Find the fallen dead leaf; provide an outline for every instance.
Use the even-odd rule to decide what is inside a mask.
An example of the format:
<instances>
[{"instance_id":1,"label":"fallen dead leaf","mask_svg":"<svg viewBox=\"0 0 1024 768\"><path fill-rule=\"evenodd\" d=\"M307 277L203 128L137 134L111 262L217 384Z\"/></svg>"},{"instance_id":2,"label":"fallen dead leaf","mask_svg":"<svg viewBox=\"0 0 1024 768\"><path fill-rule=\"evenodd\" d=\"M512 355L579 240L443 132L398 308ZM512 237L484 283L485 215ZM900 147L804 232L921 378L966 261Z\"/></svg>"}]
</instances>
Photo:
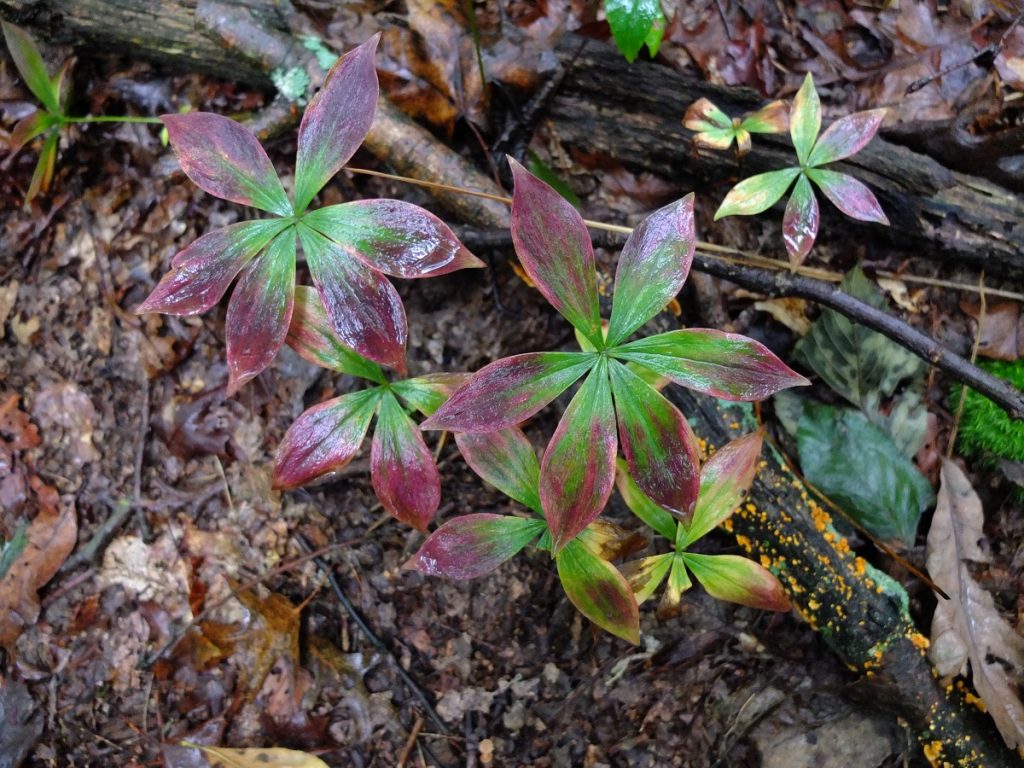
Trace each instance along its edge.
<instances>
[{"instance_id":1,"label":"fallen dead leaf","mask_svg":"<svg viewBox=\"0 0 1024 768\"><path fill-rule=\"evenodd\" d=\"M243 748L239 749L207 746L182 741L182 746L201 750L207 757L212 768L329 768L321 759L307 753L283 748Z\"/></svg>"},{"instance_id":2,"label":"fallen dead leaf","mask_svg":"<svg viewBox=\"0 0 1024 768\"><path fill-rule=\"evenodd\" d=\"M1024 314L1019 303L1007 301L988 305L983 319L977 354L983 357L1009 361L1017 360L1024 355ZM961 310L975 321L973 325L976 329L980 316L980 305L961 302Z\"/></svg>"},{"instance_id":3,"label":"fallen dead leaf","mask_svg":"<svg viewBox=\"0 0 1024 768\"><path fill-rule=\"evenodd\" d=\"M970 574L966 561L988 562L991 558L981 549L983 517L981 501L960 468L944 458L936 510L927 540L927 569L934 582L949 594L950 600L940 600L933 618L929 657L940 675L947 676L966 673L969 661L974 686L1008 746L1015 749L1024 746L1024 705L1016 693L1024 678L1024 640L999 614L991 594L985 591Z\"/></svg>"},{"instance_id":4,"label":"fallen dead leaf","mask_svg":"<svg viewBox=\"0 0 1024 768\"><path fill-rule=\"evenodd\" d=\"M776 298L754 302L754 308L767 313L780 323L802 337L806 335L810 329L811 323L807 316L807 300L796 298Z\"/></svg>"},{"instance_id":5,"label":"fallen dead leaf","mask_svg":"<svg viewBox=\"0 0 1024 768\"><path fill-rule=\"evenodd\" d=\"M68 446L68 457L73 466L79 467L98 460L101 456L93 443L94 422L96 418L96 411L89 397L74 382L62 381L47 385L36 396L32 410L33 415L42 428L49 444L56 442L58 433L60 441Z\"/></svg>"}]
</instances>

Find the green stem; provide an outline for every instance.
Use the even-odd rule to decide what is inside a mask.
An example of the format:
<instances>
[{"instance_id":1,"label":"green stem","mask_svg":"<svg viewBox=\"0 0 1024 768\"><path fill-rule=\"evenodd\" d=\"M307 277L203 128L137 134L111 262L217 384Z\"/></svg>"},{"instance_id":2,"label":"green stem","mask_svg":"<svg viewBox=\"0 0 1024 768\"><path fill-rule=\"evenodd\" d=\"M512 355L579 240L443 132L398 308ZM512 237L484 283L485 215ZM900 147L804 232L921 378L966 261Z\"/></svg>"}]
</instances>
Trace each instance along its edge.
<instances>
[{"instance_id":1,"label":"green stem","mask_svg":"<svg viewBox=\"0 0 1024 768\"><path fill-rule=\"evenodd\" d=\"M150 124L161 124L160 118L154 117L131 116L87 116L83 117L64 117L61 122L78 124L89 123L127 123Z\"/></svg>"}]
</instances>

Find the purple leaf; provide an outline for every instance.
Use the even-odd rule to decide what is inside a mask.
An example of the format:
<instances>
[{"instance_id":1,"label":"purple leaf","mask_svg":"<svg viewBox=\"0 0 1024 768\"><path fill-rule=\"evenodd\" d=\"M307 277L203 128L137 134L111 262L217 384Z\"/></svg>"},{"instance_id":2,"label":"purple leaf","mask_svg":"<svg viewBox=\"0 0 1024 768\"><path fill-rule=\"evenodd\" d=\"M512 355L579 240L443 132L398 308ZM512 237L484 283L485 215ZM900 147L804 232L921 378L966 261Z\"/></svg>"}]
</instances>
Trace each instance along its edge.
<instances>
[{"instance_id":1,"label":"purple leaf","mask_svg":"<svg viewBox=\"0 0 1024 768\"><path fill-rule=\"evenodd\" d=\"M12 130L8 144L10 151L14 152L20 149L27 143L43 133L58 122L52 115L41 110L37 110L18 122Z\"/></svg>"},{"instance_id":2,"label":"purple leaf","mask_svg":"<svg viewBox=\"0 0 1024 768\"><path fill-rule=\"evenodd\" d=\"M397 292L386 278L350 256L343 248L317 232L300 223L298 231L312 279L318 290L335 332L343 343L364 357L404 373L407 327L404 308Z\"/></svg>"},{"instance_id":3,"label":"purple leaf","mask_svg":"<svg viewBox=\"0 0 1024 768\"><path fill-rule=\"evenodd\" d=\"M808 72L794 100L790 116L790 134L800 165L805 166L819 133L821 120L820 101L813 83L813 76Z\"/></svg>"},{"instance_id":4,"label":"purple leaf","mask_svg":"<svg viewBox=\"0 0 1024 768\"><path fill-rule=\"evenodd\" d=\"M592 553L580 541L569 541L558 554L556 559L559 577L568 598L581 613L603 629L635 645L639 643L639 610L635 596L627 581L614 566Z\"/></svg>"},{"instance_id":5,"label":"purple leaf","mask_svg":"<svg viewBox=\"0 0 1024 768\"><path fill-rule=\"evenodd\" d=\"M378 81L374 62L376 49L381 35L377 34L339 59L328 73L321 89L307 106L299 129L295 187L295 212L301 214L320 190L348 161L363 141L373 121L378 99Z\"/></svg>"},{"instance_id":6,"label":"purple leaf","mask_svg":"<svg viewBox=\"0 0 1024 768\"><path fill-rule=\"evenodd\" d=\"M294 232L289 229L276 236L263 253L245 268L229 301L225 326L229 378L227 394L232 395L243 385L261 372L271 363L287 336L292 314L295 284L296 244Z\"/></svg>"},{"instance_id":7,"label":"purple leaf","mask_svg":"<svg viewBox=\"0 0 1024 768\"><path fill-rule=\"evenodd\" d=\"M783 196L792 182L801 172L799 168L788 168L752 176L743 180L730 190L715 213L714 220L733 215L754 215L765 211Z\"/></svg>"},{"instance_id":8,"label":"purple leaf","mask_svg":"<svg viewBox=\"0 0 1024 768\"><path fill-rule=\"evenodd\" d=\"M215 230L199 238L174 256L171 271L167 273L149 296L135 311L139 313L158 312L175 315L191 315L207 311L219 301L234 278L271 240L288 226L282 220L260 220L242 222Z\"/></svg>"},{"instance_id":9,"label":"purple leaf","mask_svg":"<svg viewBox=\"0 0 1024 768\"><path fill-rule=\"evenodd\" d=\"M273 484L274 489L288 489L300 486L327 472L339 469L347 464L358 452L378 403L380 390L372 389L348 394L328 400L306 410L288 429L278 448L274 463Z\"/></svg>"},{"instance_id":10,"label":"purple leaf","mask_svg":"<svg viewBox=\"0 0 1024 768\"><path fill-rule=\"evenodd\" d=\"M249 130L233 120L215 113L194 112L183 114L170 114L161 116L182 170L197 186L216 197L257 208L283 216L290 216L292 211L285 192L269 158L257 139Z\"/></svg>"},{"instance_id":11,"label":"purple leaf","mask_svg":"<svg viewBox=\"0 0 1024 768\"><path fill-rule=\"evenodd\" d=\"M433 456L426 445L420 432L392 394L385 394L380 399L380 407L371 450L371 475L373 487L382 505L391 515L421 531L426 531L440 504L440 476Z\"/></svg>"},{"instance_id":12,"label":"purple leaf","mask_svg":"<svg viewBox=\"0 0 1024 768\"><path fill-rule=\"evenodd\" d=\"M762 344L745 336L708 329L683 329L636 340L613 350L613 357L634 362L668 378L679 385L721 398L736 401L760 400L788 387L809 385L807 379L794 372Z\"/></svg>"},{"instance_id":13,"label":"purple leaf","mask_svg":"<svg viewBox=\"0 0 1024 768\"><path fill-rule=\"evenodd\" d=\"M803 263L815 241L819 225L819 207L811 185L806 176L801 175L796 182L786 208L783 220L783 239L791 265L795 267Z\"/></svg>"},{"instance_id":14,"label":"purple leaf","mask_svg":"<svg viewBox=\"0 0 1024 768\"><path fill-rule=\"evenodd\" d=\"M565 352L527 353L502 359L484 367L463 384L438 411L421 425L421 429L475 432L493 431L515 425L532 416L570 386L595 364L596 358L593 354Z\"/></svg>"},{"instance_id":15,"label":"purple leaf","mask_svg":"<svg viewBox=\"0 0 1024 768\"><path fill-rule=\"evenodd\" d=\"M701 98L689 106L684 116L683 124L686 129L699 133L723 129L728 129L731 137L733 122L731 118L707 98Z\"/></svg>"},{"instance_id":16,"label":"purple leaf","mask_svg":"<svg viewBox=\"0 0 1024 768\"><path fill-rule=\"evenodd\" d=\"M403 567L417 570L428 575L436 575L458 580L473 579L493 571L516 554L544 531L543 521L493 514L480 513L461 516L447 522L427 538L419 550Z\"/></svg>"},{"instance_id":17,"label":"purple leaf","mask_svg":"<svg viewBox=\"0 0 1024 768\"><path fill-rule=\"evenodd\" d=\"M516 161L509 158L515 182L511 218L511 229L514 246L521 263L530 279L551 305L598 347L602 347L594 255L590 236L578 211L551 187L538 179Z\"/></svg>"},{"instance_id":18,"label":"purple leaf","mask_svg":"<svg viewBox=\"0 0 1024 768\"><path fill-rule=\"evenodd\" d=\"M540 467L533 446L518 427L511 427L486 433L476 432L459 432L454 436L462 456L477 475L506 495L543 516L543 512L538 493Z\"/></svg>"},{"instance_id":19,"label":"purple leaf","mask_svg":"<svg viewBox=\"0 0 1024 768\"><path fill-rule=\"evenodd\" d=\"M51 114L60 116L61 112L58 93L47 72L39 50L35 43L25 30L12 23L0 20L3 32L10 55L18 71L28 88Z\"/></svg>"},{"instance_id":20,"label":"purple leaf","mask_svg":"<svg viewBox=\"0 0 1024 768\"><path fill-rule=\"evenodd\" d=\"M817 141L807 161L808 166L818 166L848 158L865 147L875 135L886 113L886 109L877 109L860 112L841 118L827 128Z\"/></svg>"},{"instance_id":21,"label":"purple leaf","mask_svg":"<svg viewBox=\"0 0 1024 768\"><path fill-rule=\"evenodd\" d=\"M557 552L589 525L603 510L614 486L617 443L615 415L608 378L607 363L603 358L588 376L571 401L561 419L542 459L539 486L541 502L552 535L553 549Z\"/></svg>"},{"instance_id":22,"label":"purple leaf","mask_svg":"<svg viewBox=\"0 0 1024 768\"><path fill-rule=\"evenodd\" d=\"M336 335L317 291L307 286L297 286L295 292L295 304L286 342L302 357L315 365L371 380L381 384L386 383L386 378L377 364L361 356L343 344Z\"/></svg>"},{"instance_id":23,"label":"purple leaf","mask_svg":"<svg viewBox=\"0 0 1024 768\"><path fill-rule=\"evenodd\" d=\"M807 170L807 175L822 191L829 200L845 214L857 220L889 225L889 221L874 195L866 185L850 175L824 169L814 168Z\"/></svg>"},{"instance_id":24,"label":"purple leaf","mask_svg":"<svg viewBox=\"0 0 1024 768\"><path fill-rule=\"evenodd\" d=\"M381 199L359 201L325 207L307 213L303 219L304 223L320 232L373 269L396 277L409 278L433 277L465 268L479 268L485 265L466 249L447 225L431 213L417 206L398 200Z\"/></svg>"},{"instance_id":25,"label":"purple leaf","mask_svg":"<svg viewBox=\"0 0 1024 768\"><path fill-rule=\"evenodd\" d=\"M732 514L746 495L756 475L762 446L763 433L759 431L734 440L722 447L707 460L702 468L700 480L700 494L692 520L678 544L680 549L684 549L718 526Z\"/></svg>"},{"instance_id":26,"label":"purple leaf","mask_svg":"<svg viewBox=\"0 0 1024 768\"><path fill-rule=\"evenodd\" d=\"M673 404L620 363L611 363L610 371L619 439L632 478L647 497L688 524L698 497L700 479L699 456L696 439L686 419Z\"/></svg>"},{"instance_id":27,"label":"purple leaf","mask_svg":"<svg viewBox=\"0 0 1024 768\"><path fill-rule=\"evenodd\" d=\"M459 372L440 372L402 381L394 382L391 386L391 390L409 405L417 410L425 416L430 416L447 401L458 388L468 381L470 374Z\"/></svg>"},{"instance_id":28,"label":"purple leaf","mask_svg":"<svg viewBox=\"0 0 1024 768\"><path fill-rule=\"evenodd\" d=\"M612 310L607 335L607 344L614 347L659 312L679 292L689 273L696 244L696 236L693 211L694 197L692 193L646 217L631 233L620 254L616 274Z\"/></svg>"},{"instance_id":29,"label":"purple leaf","mask_svg":"<svg viewBox=\"0 0 1024 768\"><path fill-rule=\"evenodd\" d=\"M731 555L703 555L686 553L682 556L687 566L712 597L762 610L789 611L790 602L777 578L758 563L743 557Z\"/></svg>"}]
</instances>

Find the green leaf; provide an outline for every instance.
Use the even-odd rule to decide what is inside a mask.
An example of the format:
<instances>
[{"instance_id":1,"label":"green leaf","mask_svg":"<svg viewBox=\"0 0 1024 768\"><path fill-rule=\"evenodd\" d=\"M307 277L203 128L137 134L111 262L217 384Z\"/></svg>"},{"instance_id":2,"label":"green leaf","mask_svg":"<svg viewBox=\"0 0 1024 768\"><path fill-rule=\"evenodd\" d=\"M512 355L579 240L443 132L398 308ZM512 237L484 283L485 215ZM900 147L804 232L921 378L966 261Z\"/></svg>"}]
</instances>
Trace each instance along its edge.
<instances>
[{"instance_id":1,"label":"green leaf","mask_svg":"<svg viewBox=\"0 0 1024 768\"><path fill-rule=\"evenodd\" d=\"M621 571L635 594L637 603L641 604L650 598L667 576L673 563L674 553L670 552L627 562L623 565Z\"/></svg>"},{"instance_id":2,"label":"green leaf","mask_svg":"<svg viewBox=\"0 0 1024 768\"><path fill-rule=\"evenodd\" d=\"M934 493L929 483L883 430L873 424L859 411L817 404L807 404L799 423L797 438L801 466L808 481L839 505L854 520L882 539L897 539L909 545L913 545L920 514L934 502Z\"/></svg>"},{"instance_id":3,"label":"green leaf","mask_svg":"<svg viewBox=\"0 0 1024 768\"><path fill-rule=\"evenodd\" d=\"M646 43L652 55L656 54L664 32L665 18L661 8L660 0L606 0L605 5L606 15L617 47L629 62L633 62L642 46Z\"/></svg>"},{"instance_id":4,"label":"green leaf","mask_svg":"<svg viewBox=\"0 0 1024 768\"><path fill-rule=\"evenodd\" d=\"M505 429L488 432L460 432L455 435L456 442L463 457L476 474L503 493L543 516L538 490L540 466L532 445L519 427L510 427Z\"/></svg>"},{"instance_id":5,"label":"green leaf","mask_svg":"<svg viewBox=\"0 0 1024 768\"><path fill-rule=\"evenodd\" d=\"M806 165L819 133L821 122L820 100L814 85L811 73L807 73L804 81L795 98L791 113L790 128L791 138L801 166Z\"/></svg>"},{"instance_id":6,"label":"green leaf","mask_svg":"<svg viewBox=\"0 0 1024 768\"><path fill-rule=\"evenodd\" d=\"M14 534L10 540L3 542L0 546L0 580L6 575L12 565L17 561L28 542L28 525L26 521L21 521L17 527Z\"/></svg>"},{"instance_id":7,"label":"green leaf","mask_svg":"<svg viewBox=\"0 0 1024 768\"><path fill-rule=\"evenodd\" d=\"M881 334L853 322L834 310L825 309L805 337L798 342L795 349L796 358L813 370L835 391L858 407L865 408L871 395L878 394L884 399L890 397L902 381L918 377L925 370L925 364L917 356ZM840 287L844 292L876 308L886 308L886 300L857 266L847 274Z\"/></svg>"},{"instance_id":8,"label":"green leaf","mask_svg":"<svg viewBox=\"0 0 1024 768\"><path fill-rule=\"evenodd\" d=\"M672 559L672 563L664 595L658 609L659 616L672 615L678 612L682 595L692 587L682 553L674 553Z\"/></svg>"},{"instance_id":9,"label":"green leaf","mask_svg":"<svg viewBox=\"0 0 1024 768\"><path fill-rule=\"evenodd\" d=\"M928 426L928 412L921 400L919 394L913 391L907 391L893 399L887 413L882 412L877 395L873 394L869 396L863 410L870 421L883 429L892 439L903 455L912 460L924 442Z\"/></svg>"},{"instance_id":10,"label":"green leaf","mask_svg":"<svg viewBox=\"0 0 1024 768\"><path fill-rule=\"evenodd\" d=\"M0 20L7 46L15 65L29 89L49 112L54 115L61 115L59 95L56 87L47 72L39 50L35 43L25 30L18 26L9 22Z\"/></svg>"},{"instance_id":11,"label":"green leaf","mask_svg":"<svg viewBox=\"0 0 1024 768\"><path fill-rule=\"evenodd\" d=\"M390 389L408 405L426 416L432 415L450 398L454 391L468 380L470 374L450 372L440 372L392 383Z\"/></svg>"},{"instance_id":12,"label":"green leaf","mask_svg":"<svg viewBox=\"0 0 1024 768\"><path fill-rule=\"evenodd\" d=\"M295 290L295 304L286 342L301 356L315 365L371 380L381 385L387 380L377 364L363 357L342 343L334 331L317 290L307 286L297 286Z\"/></svg>"},{"instance_id":13,"label":"green leaf","mask_svg":"<svg viewBox=\"0 0 1024 768\"><path fill-rule=\"evenodd\" d=\"M46 192L51 184L55 167L59 137L59 133L55 131L48 134L44 140L39 156L25 199L26 205L41 192Z\"/></svg>"},{"instance_id":14,"label":"green leaf","mask_svg":"<svg viewBox=\"0 0 1024 768\"><path fill-rule=\"evenodd\" d=\"M795 167L759 174L745 179L731 189L713 217L716 221L721 218L734 215L755 215L767 210L783 196L796 177L801 173L800 169Z\"/></svg>"},{"instance_id":15,"label":"green leaf","mask_svg":"<svg viewBox=\"0 0 1024 768\"><path fill-rule=\"evenodd\" d=\"M545 530L544 521L481 513L461 516L447 522L429 536L420 549L403 567L418 570L428 575L437 575L459 580L471 579L487 574L515 555Z\"/></svg>"},{"instance_id":16,"label":"green leaf","mask_svg":"<svg viewBox=\"0 0 1024 768\"><path fill-rule=\"evenodd\" d=\"M646 496L630 475L626 460L618 457L616 465L616 482L619 492L627 506L639 519L666 539L673 542L676 536L677 524L675 519L669 512Z\"/></svg>"},{"instance_id":17,"label":"green leaf","mask_svg":"<svg viewBox=\"0 0 1024 768\"><path fill-rule=\"evenodd\" d=\"M787 611L790 607L790 602L777 578L761 565L747 558L731 555L703 555L687 553L680 556L697 579L712 597L718 599L766 610Z\"/></svg>"},{"instance_id":18,"label":"green leaf","mask_svg":"<svg viewBox=\"0 0 1024 768\"><path fill-rule=\"evenodd\" d=\"M556 558L559 577L568 598L581 613L603 629L633 644L639 644L639 611L637 602L632 590L623 575L611 564L592 553L579 540L572 540L563 547Z\"/></svg>"}]
</instances>

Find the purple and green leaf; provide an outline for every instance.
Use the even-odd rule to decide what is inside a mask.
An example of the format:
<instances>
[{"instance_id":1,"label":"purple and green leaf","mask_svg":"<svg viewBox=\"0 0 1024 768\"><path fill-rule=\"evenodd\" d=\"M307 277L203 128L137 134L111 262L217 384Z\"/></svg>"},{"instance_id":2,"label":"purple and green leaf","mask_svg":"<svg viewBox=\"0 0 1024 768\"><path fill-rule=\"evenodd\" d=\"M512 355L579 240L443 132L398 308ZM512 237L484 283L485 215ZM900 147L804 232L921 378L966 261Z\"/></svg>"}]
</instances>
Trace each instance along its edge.
<instances>
[{"instance_id":1,"label":"purple and green leaf","mask_svg":"<svg viewBox=\"0 0 1024 768\"><path fill-rule=\"evenodd\" d=\"M231 119L214 113L192 112L184 114L168 114L161 117L182 170L197 186L216 197L256 208L282 216L291 216L292 208L274 168L264 149L250 130Z\"/></svg>"},{"instance_id":2,"label":"purple and green leaf","mask_svg":"<svg viewBox=\"0 0 1024 768\"><path fill-rule=\"evenodd\" d=\"M543 512L538 491L539 485L540 466L532 445L521 430L515 426L491 432L460 432L455 435L456 444L467 463L479 477L506 495L543 516Z\"/></svg>"},{"instance_id":3,"label":"purple and green leaf","mask_svg":"<svg viewBox=\"0 0 1024 768\"><path fill-rule=\"evenodd\" d=\"M515 182L511 218L511 230L514 246L522 266L533 283L553 307L596 346L602 348L594 255L590 236L578 211L552 188L535 177L515 160L509 158Z\"/></svg>"},{"instance_id":4,"label":"purple and green leaf","mask_svg":"<svg viewBox=\"0 0 1024 768\"><path fill-rule=\"evenodd\" d=\"M631 233L620 254L616 274L612 308L607 334L607 345L616 346L663 308L679 292L689 273L696 245L696 235L693 210L694 198L693 193L651 214Z\"/></svg>"},{"instance_id":5,"label":"purple and green leaf","mask_svg":"<svg viewBox=\"0 0 1024 768\"><path fill-rule=\"evenodd\" d=\"M207 311L220 300L233 280L248 263L289 225L285 220L269 219L242 222L215 230L195 240L173 258L171 271L166 274L148 297L135 311L139 313L158 312L174 315L191 315ZM294 234L288 235L294 242Z\"/></svg>"},{"instance_id":6,"label":"purple and green leaf","mask_svg":"<svg viewBox=\"0 0 1024 768\"><path fill-rule=\"evenodd\" d=\"M349 255L342 247L300 222L297 228L310 272L335 332L343 343L364 357L404 373L407 327L404 308L397 292L386 278Z\"/></svg>"},{"instance_id":7,"label":"purple and green leaf","mask_svg":"<svg viewBox=\"0 0 1024 768\"><path fill-rule=\"evenodd\" d=\"M794 266L799 266L806 258L816 238L819 225L819 205L806 175L802 174L797 180L786 207L783 219L783 240L790 262Z\"/></svg>"},{"instance_id":8,"label":"purple and green leaf","mask_svg":"<svg viewBox=\"0 0 1024 768\"><path fill-rule=\"evenodd\" d=\"M372 269L397 277L418 278L438 276L460 269L484 267L483 263L469 252L448 226L435 216L418 206L398 200L376 199L339 204L310 211L303 216L303 223L319 232Z\"/></svg>"},{"instance_id":9,"label":"purple and green leaf","mask_svg":"<svg viewBox=\"0 0 1024 768\"><path fill-rule=\"evenodd\" d=\"M670 542L674 542L677 538L678 522L669 512L646 496L631 477L626 460L619 458L617 462L616 482L619 492L627 506L636 516L648 526Z\"/></svg>"},{"instance_id":10,"label":"purple and green leaf","mask_svg":"<svg viewBox=\"0 0 1024 768\"><path fill-rule=\"evenodd\" d=\"M610 376L620 443L629 468L629 474L646 496L685 522L690 520L697 500L700 483L699 457L696 439L686 419L675 406L620 363L611 362Z\"/></svg>"},{"instance_id":11,"label":"purple and green leaf","mask_svg":"<svg viewBox=\"0 0 1024 768\"><path fill-rule=\"evenodd\" d=\"M820 130L821 120L820 100L813 83L813 76L808 73L796 95L791 112L790 123L790 134L800 165L806 166Z\"/></svg>"},{"instance_id":12,"label":"purple and green leaf","mask_svg":"<svg viewBox=\"0 0 1024 768\"><path fill-rule=\"evenodd\" d=\"M595 365L597 358L594 354L566 352L546 352L519 355L499 360L484 367L459 388L444 405L421 425L422 429L431 430L440 429L461 432L492 431L515 425L532 416L570 386Z\"/></svg>"},{"instance_id":13,"label":"purple and green leaf","mask_svg":"<svg viewBox=\"0 0 1024 768\"><path fill-rule=\"evenodd\" d=\"M556 553L592 522L604 509L614 484L617 443L615 416L608 376L608 361L601 359L576 393L562 417L542 459L540 477L540 496L545 516L552 534L553 548Z\"/></svg>"},{"instance_id":14,"label":"purple and green leaf","mask_svg":"<svg viewBox=\"0 0 1024 768\"><path fill-rule=\"evenodd\" d=\"M808 380L794 372L762 344L744 336L707 329L683 329L637 340L612 350L615 358L634 362L670 379L679 385L727 400L748 401L765 399L781 389L809 384Z\"/></svg>"},{"instance_id":15,"label":"purple and green leaf","mask_svg":"<svg viewBox=\"0 0 1024 768\"><path fill-rule=\"evenodd\" d=\"M692 520L686 528L679 533L681 537L676 542L677 548L685 549L719 525L731 515L747 494L757 472L763 439L762 432L755 432L731 441L713 454L702 466L700 482L700 494Z\"/></svg>"},{"instance_id":16,"label":"purple and green leaf","mask_svg":"<svg viewBox=\"0 0 1024 768\"><path fill-rule=\"evenodd\" d=\"M391 390L408 405L426 416L430 416L440 408L462 384L468 380L470 374L458 372L440 372L426 375L415 378L398 381L391 384Z\"/></svg>"},{"instance_id":17,"label":"purple and green leaf","mask_svg":"<svg viewBox=\"0 0 1024 768\"><path fill-rule=\"evenodd\" d=\"M60 124L60 119L43 110L37 110L18 122L12 130L8 144L9 148L12 152L19 150L27 143L52 127Z\"/></svg>"},{"instance_id":18,"label":"purple and green leaf","mask_svg":"<svg viewBox=\"0 0 1024 768\"><path fill-rule=\"evenodd\" d=\"M817 140L807 160L807 166L819 166L845 159L855 154L865 147L875 135L886 113L886 109L875 109L857 113L841 118L829 126Z\"/></svg>"},{"instance_id":19,"label":"purple and green leaf","mask_svg":"<svg viewBox=\"0 0 1024 768\"><path fill-rule=\"evenodd\" d=\"M296 239L293 231L287 229L276 236L260 256L252 260L242 272L228 305L225 327L229 379L227 390L229 396L262 371L271 363L287 337L294 303L296 260Z\"/></svg>"},{"instance_id":20,"label":"purple and green leaf","mask_svg":"<svg viewBox=\"0 0 1024 768\"><path fill-rule=\"evenodd\" d=\"M378 80L374 63L377 44L380 38L378 34L338 59L326 76L324 84L305 110L299 130L295 186L295 213L302 213L320 190L348 161L365 138L373 121L378 99Z\"/></svg>"},{"instance_id":21,"label":"purple and green leaf","mask_svg":"<svg viewBox=\"0 0 1024 768\"><path fill-rule=\"evenodd\" d=\"M747 558L733 555L703 555L691 553L679 554L696 578L712 597L758 609L780 611L789 611L790 602L777 578L761 565Z\"/></svg>"},{"instance_id":22,"label":"purple and green leaf","mask_svg":"<svg viewBox=\"0 0 1024 768\"><path fill-rule=\"evenodd\" d=\"M556 560L559 577L568 598L581 613L603 629L633 644L639 644L639 610L636 599L628 582L614 566L592 553L581 542L574 540L568 542L557 554Z\"/></svg>"},{"instance_id":23,"label":"purple and green leaf","mask_svg":"<svg viewBox=\"0 0 1024 768\"><path fill-rule=\"evenodd\" d=\"M713 217L716 221L726 216L741 215L755 215L768 209L784 195L794 180L802 171L794 167L755 175L740 182L729 191Z\"/></svg>"},{"instance_id":24,"label":"purple and green leaf","mask_svg":"<svg viewBox=\"0 0 1024 768\"><path fill-rule=\"evenodd\" d=\"M435 461L420 432L393 395L386 393L381 396L378 416L371 447L371 478L373 487L382 505L391 515L421 531L426 531L440 504L440 476Z\"/></svg>"},{"instance_id":25,"label":"purple and green leaf","mask_svg":"<svg viewBox=\"0 0 1024 768\"><path fill-rule=\"evenodd\" d=\"M829 200L844 213L854 219L888 225L889 221L873 193L866 185L850 175L820 168L809 168L805 173L818 186Z\"/></svg>"},{"instance_id":26,"label":"purple and green leaf","mask_svg":"<svg viewBox=\"0 0 1024 768\"><path fill-rule=\"evenodd\" d=\"M483 513L460 516L447 522L428 537L419 550L403 567L417 570L428 575L436 575L458 580L473 579L491 572L520 551L545 530L544 521Z\"/></svg>"},{"instance_id":27,"label":"purple and green leaf","mask_svg":"<svg viewBox=\"0 0 1024 768\"><path fill-rule=\"evenodd\" d=\"M380 399L380 389L370 389L344 395L329 400L308 409L289 427L278 449L274 462L273 487L280 489L296 488L326 473L344 467L358 452Z\"/></svg>"},{"instance_id":28,"label":"purple and green leaf","mask_svg":"<svg viewBox=\"0 0 1024 768\"><path fill-rule=\"evenodd\" d=\"M38 47L25 30L12 23L0 20L5 40L12 59L25 84L51 115L61 115L60 98L54 82L50 79Z\"/></svg>"}]
</instances>

